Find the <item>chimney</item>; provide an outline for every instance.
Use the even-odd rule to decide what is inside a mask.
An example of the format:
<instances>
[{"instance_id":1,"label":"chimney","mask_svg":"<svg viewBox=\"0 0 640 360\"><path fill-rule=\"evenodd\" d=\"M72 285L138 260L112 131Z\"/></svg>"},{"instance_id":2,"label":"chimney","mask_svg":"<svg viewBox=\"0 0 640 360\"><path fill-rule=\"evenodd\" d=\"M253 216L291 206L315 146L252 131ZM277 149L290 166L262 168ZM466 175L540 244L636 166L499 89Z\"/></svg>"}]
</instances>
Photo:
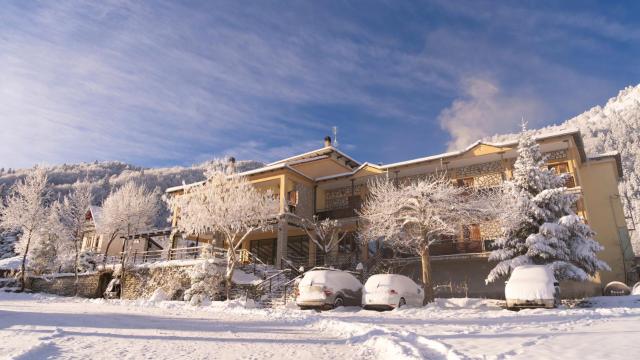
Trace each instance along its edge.
<instances>
[{"instance_id":1,"label":"chimney","mask_svg":"<svg viewBox=\"0 0 640 360\"><path fill-rule=\"evenodd\" d=\"M229 157L228 162L230 168L233 173L237 172L236 171L236 161L235 157Z\"/></svg>"},{"instance_id":2,"label":"chimney","mask_svg":"<svg viewBox=\"0 0 640 360\"><path fill-rule=\"evenodd\" d=\"M328 147L332 146L332 141L330 136L326 136L324 139L324 147Z\"/></svg>"}]
</instances>

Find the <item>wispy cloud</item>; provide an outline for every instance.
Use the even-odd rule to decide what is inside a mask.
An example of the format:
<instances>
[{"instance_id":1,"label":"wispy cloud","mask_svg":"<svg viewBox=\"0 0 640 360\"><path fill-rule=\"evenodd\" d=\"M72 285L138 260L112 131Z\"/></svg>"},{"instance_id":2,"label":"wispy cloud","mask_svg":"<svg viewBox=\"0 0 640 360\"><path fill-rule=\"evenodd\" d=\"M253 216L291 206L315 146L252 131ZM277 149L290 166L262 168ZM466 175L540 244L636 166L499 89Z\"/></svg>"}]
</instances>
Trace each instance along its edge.
<instances>
[{"instance_id":1,"label":"wispy cloud","mask_svg":"<svg viewBox=\"0 0 640 360\"><path fill-rule=\"evenodd\" d=\"M448 144L448 150L460 150L471 144L478 139L498 133L508 133L517 128L517 124L524 118L530 120L532 125L540 124L540 119L544 119L548 116L543 102L529 95L506 94L491 80L479 78L471 78L465 80L462 85L465 92L465 97L454 101L450 107L443 110L439 116L440 124L452 137Z\"/></svg>"},{"instance_id":2,"label":"wispy cloud","mask_svg":"<svg viewBox=\"0 0 640 360\"><path fill-rule=\"evenodd\" d=\"M519 121L522 114L541 123L556 121L606 97L619 87L620 79L610 80L618 68L602 69L597 57L611 54L609 41L630 42L637 38L638 27L601 14L546 11L525 5L491 6L475 1L463 4L433 1L427 4L367 3L366 13L355 3L267 3L205 2L63 1L34 3L17 1L3 2L0 23L0 166L24 166L44 162L54 163L114 159L149 165L196 163L209 153L269 161L314 147L333 125L341 127L341 141L354 145L355 156L364 160L389 160L441 151L450 135L453 148L478 138L481 132L501 132L501 126ZM373 147L367 139L388 134L399 143ZM598 26L588 29L593 16ZM615 61L628 61L625 55Z\"/></svg>"}]
</instances>

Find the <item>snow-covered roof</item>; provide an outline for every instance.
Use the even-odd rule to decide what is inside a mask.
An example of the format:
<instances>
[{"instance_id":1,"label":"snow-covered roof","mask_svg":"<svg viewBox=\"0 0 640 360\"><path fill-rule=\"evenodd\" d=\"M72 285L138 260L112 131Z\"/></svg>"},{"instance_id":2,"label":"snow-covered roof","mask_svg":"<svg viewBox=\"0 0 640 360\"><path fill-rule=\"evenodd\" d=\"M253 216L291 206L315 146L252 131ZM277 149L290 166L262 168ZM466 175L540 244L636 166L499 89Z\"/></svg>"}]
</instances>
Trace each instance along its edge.
<instances>
[{"instance_id":1,"label":"snow-covered roof","mask_svg":"<svg viewBox=\"0 0 640 360\"><path fill-rule=\"evenodd\" d=\"M460 150L404 161L383 165L378 165L366 162L352 171L318 178L316 180L320 181L349 176L353 175L367 166L369 166L384 171L398 167L448 158L461 155L471 150L479 145L485 145L497 147L505 147L517 145L518 139L510 141L497 143L478 140L465 148ZM534 139L538 141L561 136L572 135L575 140L582 160L586 161L587 159L579 129L568 129L563 131L552 132L535 136Z\"/></svg>"},{"instance_id":2,"label":"snow-covered roof","mask_svg":"<svg viewBox=\"0 0 640 360\"><path fill-rule=\"evenodd\" d=\"M0 259L0 269L3 270L15 270L20 269L22 261L22 256L17 256L8 258L2 259Z\"/></svg>"},{"instance_id":3,"label":"snow-covered roof","mask_svg":"<svg viewBox=\"0 0 640 360\"><path fill-rule=\"evenodd\" d=\"M238 173L237 172L236 176L246 176L282 169L286 169L291 171L309 180L314 180L303 173L285 163L279 163L281 164L270 165L252 170L247 171ZM170 193L188 188L194 186L202 185L206 181L199 181L199 182L177 186L171 187L165 190L166 193Z\"/></svg>"},{"instance_id":4,"label":"snow-covered roof","mask_svg":"<svg viewBox=\"0 0 640 360\"><path fill-rule=\"evenodd\" d=\"M325 147L314 150L287 158L276 161L267 165L268 166L283 163L290 163L293 161L310 157L315 157L329 153L334 152L354 163L357 167L360 163L348 155L344 153L336 148L332 146L325 146Z\"/></svg>"},{"instance_id":5,"label":"snow-covered roof","mask_svg":"<svg viewBox=\"0 0 640 360\"><path fill-rule=\"evenodd\" d=\"M613 158L616 162L616 166L618 174L618 175L621 179L624 175L623 170L621 158L621 154L617 151L609 151L611 152L599 153L601 154L590 155L587 160L593 160L595 161L604 159L609 158Z\"/></svg>"},{"instance_id":6,"label":"snow-covered roof","mask_svg":"<svg viewBox=\"0 0 640 360\"><path fill-rule=\"evenodd\" d=\"M93 220L95 228L97 229L101 228L102 224L102 211L103 209L101 207L92 205L93 206L90 206L88 211L91 213L91 216Z\"/></svg>"}]
</instances>

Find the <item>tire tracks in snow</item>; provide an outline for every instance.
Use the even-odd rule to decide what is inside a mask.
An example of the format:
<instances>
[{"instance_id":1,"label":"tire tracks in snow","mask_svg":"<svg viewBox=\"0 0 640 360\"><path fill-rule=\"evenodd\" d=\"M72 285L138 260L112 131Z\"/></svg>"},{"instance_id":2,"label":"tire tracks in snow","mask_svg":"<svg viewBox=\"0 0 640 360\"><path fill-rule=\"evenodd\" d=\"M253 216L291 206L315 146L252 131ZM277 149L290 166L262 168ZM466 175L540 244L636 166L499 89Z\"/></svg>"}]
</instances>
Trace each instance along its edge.
<instances>
[{"instance_id":1,"label":"tire tracks in snow","mask_svg":"<svg viewBox=\"0 0 640 360\"><path fill-rule=\"evenodd\" d=\"M358 325L343 321L331 319L318 319L315 323L310 325L320 330L339 334L345 337L348 345L360 345L364 347L360 353L364 357L385 360L402 360L425 359L448 360L460 360L465 358L450 347L441 342L433 340L410 331L394 331L378 326Z\"/></svg>"}]
</instances>

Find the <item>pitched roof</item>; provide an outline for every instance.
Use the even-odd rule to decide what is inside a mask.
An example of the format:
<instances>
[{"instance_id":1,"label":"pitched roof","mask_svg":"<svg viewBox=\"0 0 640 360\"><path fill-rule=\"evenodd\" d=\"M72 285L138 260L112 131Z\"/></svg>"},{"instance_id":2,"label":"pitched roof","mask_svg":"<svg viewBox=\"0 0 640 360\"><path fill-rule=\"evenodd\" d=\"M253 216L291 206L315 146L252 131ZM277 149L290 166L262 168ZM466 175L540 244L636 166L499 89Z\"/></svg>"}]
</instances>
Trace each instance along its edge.
<instances>
[{"instance_id":1,"label":"pitched roof","mask_svg":"<svg viewBox=\"0 0 640 360\"><path fill-rule=\"evenodd\" d=\"M293 161L310 158L314 158L334 152L338 154L339 156L344 158L351 162L356 166L360 166L360 163L348 155L344 153L336 148L332 146L328 146L321 148L287 158L276 161L267 165L268 166L274 165L282 163L292 163Z\"/></svg>"},{"instance_id":2,"label":"pitched roof","mask_svg":"<svg viewBox=\"0 0 640 360\"><path fill-rule=\"evenodd\" d=\"M94 225L96 229L97 230L102 227L103 223L102 221L103 219L102 214L103 214L102 210L103 210L101 207L97 206L91 205L88 210L91 214L92 219L94 223Z\"/></svg>"},{"instance_id":3,"label":"pitched roof","mask_svg":"<svg viewBox=\"0 0 640 360\"><path fill-rule=\"evenodd\" d=\"M314 180L298 170L290 166L286 163L280 163L274 165L270 164L264 167L242 172L236 174L236 176L247 176L276 170L281 169L286 169L291 171L309 180ZM164 193L170 193L188 188L194 186L202 185L206 181L200 181L198 182L171 187L166 189Z\"/></svg>"},{"instance_id":4,"label":"pitched roof","mask_svg":"<svg viewBox=\"0 0 640 360\"><path fill-rule=\"evenodd\" d=\"M437 160L444 159L461 155L471 150L479 145L485 145L497 147L506 147L513 146L518 144L518 139L499 143L486 142L479 140L466 147L464 149L420 158L383 165L378 165L366 162L352 171L323 177L316 179L317 181L349 176L353 175L360 171L367 166L370 166L382 170L388 170L398 167ZM587 157L584 148L581 135L579 129L570 129L561 131L537 135L533 138L538 141L567 135L572 135L577 145L582 161L587 161Z\"/></svg>"}]
</instances>

